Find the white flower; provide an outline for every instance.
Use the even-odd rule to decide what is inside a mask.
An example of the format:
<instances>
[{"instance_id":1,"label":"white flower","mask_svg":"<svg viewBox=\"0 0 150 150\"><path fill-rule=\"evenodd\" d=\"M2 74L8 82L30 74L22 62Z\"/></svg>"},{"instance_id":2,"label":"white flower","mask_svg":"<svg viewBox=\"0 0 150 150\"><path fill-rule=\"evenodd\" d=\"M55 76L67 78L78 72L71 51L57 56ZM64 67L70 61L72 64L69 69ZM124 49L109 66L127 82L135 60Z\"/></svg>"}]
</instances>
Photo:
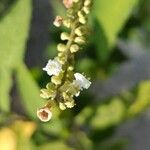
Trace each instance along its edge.
<instances>
[{"instance_id":1,"label":"white flower","mask_svg":"<svg viewBox=\"0 0 150 150\"><path fill-rule=\"evenodd\" d=\"M76 80L73 81L73 84L77 86L81 89L83 88L88 89L90 87L91 83L88 79L86 79L83 75L79 73L75 73L74 75Z\"/></svg>"},{"instance_id":2,"label":"white flower","mask_svg":"<svg viewBox=\"0 0 150 150\"><path fill-rule=\"evenodd\" d=\"M44 122L48 122L51 118L52 117L52 113L48 107L43 107L45 108L42 108L38 110L37 111L37 115L40 120Z\"/></svg>"},{"instance_id":3,"label":"white flower","mask_svg":"<svg viewBox=\"0 0 150 150\"><path fill-rule=\"evenodd\" d=\"M43 70L47 72L47 74L51 76L52 75L56 75L57 76L62 70L62 65L56 60L55 59L53 60L50 59L47 64L46 67L43 68Z\"/></svg>"}]
</instances>

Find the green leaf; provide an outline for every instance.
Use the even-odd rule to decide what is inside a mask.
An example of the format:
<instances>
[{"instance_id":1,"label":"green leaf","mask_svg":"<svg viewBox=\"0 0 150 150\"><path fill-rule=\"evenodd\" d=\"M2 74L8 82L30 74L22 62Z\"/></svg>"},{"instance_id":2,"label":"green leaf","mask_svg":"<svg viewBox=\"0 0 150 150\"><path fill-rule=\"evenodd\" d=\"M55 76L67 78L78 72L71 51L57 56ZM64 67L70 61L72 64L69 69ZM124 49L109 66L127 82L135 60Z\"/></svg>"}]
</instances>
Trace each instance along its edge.
<instances>
[{"instance_id":1,"label":"green leaf","mask_svg":"<svg viewBox=\"0 0 150 150\"><path fill-rule=\"evenodd\" d=\"M12 83L11 74L11 70L10 70L7 68L4 68L0 69L0 108L2 111L9 112L10 108L10 103L9 98L10 98L9 94L11 87Z\"/></svg>"},{"instance_id":2,"label":"green leaf","mask_svg":"<svg viewBox=\"0 0 150 150\"><path fill-rule=\"evenodd\" d=\"M132 12L134 5L135 7L139 0L125 0L127 1L114 0L108 1L110 0L96 0L94 1L93 12L93 18L95 19L95 23L93 27L94 31L94 33L93 42L95 43L97 55L98 59L100 64L105 64L109 57L110 56L112 47L114 46L117 40L117 37L119 33L125 24L131 13ZM98 38L98 43L97 41Z\"/></svg>"},{"instance_id":3,"label":"green leaf","mask_svg":"<svg viewBox=\"0 0 150 150\"><path fill-rule=\"evenodd\" d=\"M24 49L25 51L25 46L28 35L29 28L31 15L31 10L32 12L31 5L31 0L17 0L16 3L14 3L8 14L4 17L2 19L0 22L0 57L1 55L0 63L1 65L0 66L5 66L14 67L19 62L23 59Z\"/></svg>"},{"instance_id":4,"label":"green leaf","mask_svg":"<svg viewBox=\"0 0 150 150\"><path fill-rule=\"evenodd\" d=\"M35 119L36 117L37 119L36 115L36 112L38 108L44 105L44 100L41 99L39 95L40 94L39 91L40 91L37 84L36 83L32 77L29 71L24 64L20 64L17 69L16 77L17 79L17 84L18 90L20 94L21 100L22 98L22 103L24 107L26 110L27 114L31 117Z\"/></svg>"},{"instance_id":5,"label":"green leaf","mask_svg":"<svg viewBox=\"0 0 150 150\"><path fill-rule=\"evenodd\" d=\"M0 108L4 111L8 111L10 107L9 100L10 99L9 94L11 86L11 77L13 69L20 63L23 58L24 50L25 50L25 46L28 35L29 28L31 15L31 0L17 0L12 6L6 16L3 17L0 21L0 65Z\"/></svg>"},{"instance_id":6,"label":"green leaf","mask_svg":"<svg viewBox=\"0 0 150 150\"><path fill-rule=\"evenodd\" d=\"M92 128L97 129L104 129L111 126L118 124L123 120L125 113L125 105L122 100L118 98L114 98L114 100L113 98L109 104L107 104L101 105L97 110L95 116L94 115L91 121L91 124Z\"/></svg>"},{"instance_id":7,"label":"green leaf","mask_svg":"<svg viewBox=\"0 0 150 150\"><path fill-rule=\"evenodd\" d=\"M93 13L96 18L97 18L103 29L108 40L109 47L113 46L115 44L117 37L118 34L122 28L129 17L132 11L134 6L136 6L136 5L139 0L103 0L95 0L94 2ZM100 38L99 40L101 40Z\"/></svg>"},{"instance_id":8,"label":"green leaf","mask_svg":"<svg viewBox=\"0 0 150 150\"><path fill-rule=\"evenodd\" d=\"M129 117L132 117L139 114L140 113L150 106L150 93L149 95L150 89L150 81L143 81L139 86L138 94L136 99L134 103L129 107L128 113Z\"/></svg>"},{"instance_id":9,"label":"green leaf","mask_svg":"<svg viewBox=\"0 0 150 150\"><path fill-rule=\"evenodd\" d=\"M65 150L72 150L74 149L70 148L61 141L54 141L56 142L51 142L48 144L43 145L38 148L38 150L49 150L47 149L52 150L60 150L58 149Z\"/></svg>"}]
</instances>

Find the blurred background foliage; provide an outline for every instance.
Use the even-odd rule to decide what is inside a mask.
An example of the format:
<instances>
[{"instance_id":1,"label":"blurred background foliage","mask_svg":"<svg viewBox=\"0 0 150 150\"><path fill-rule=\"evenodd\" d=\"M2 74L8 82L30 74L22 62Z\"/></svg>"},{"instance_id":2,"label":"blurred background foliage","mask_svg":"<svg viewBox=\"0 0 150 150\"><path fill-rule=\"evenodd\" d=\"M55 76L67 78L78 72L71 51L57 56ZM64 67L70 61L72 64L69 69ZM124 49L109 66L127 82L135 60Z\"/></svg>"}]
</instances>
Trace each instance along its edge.
<instances>
[{"instance_id":1,"label":"blurred background foliage","mask_svg":"<svg viewBox=\"0 0 150 150\"><path fill-rule=\"evenodd\" d=\"M36 111L43 103L39 96L39 89L45 86L49 79L46 74L42 72L42 68L49 58L53 58L56 54L56 45L60 40L59 35L63 29L57 29L52 26L52 22L55 15L60 14L66 15L60 0L50 1L52 0L0 0L0 94L0 150L44 150L51 149L56 150L60 149L65 150L123 150L128 149L129 139L122 137L117 140L114 136L118 127L122 125L129 120L136 118L150 106L150 51L150 0L93 0L94 4L89 20L89 30L88 45L78 54L76 64L76 69L87 74L91 77L92 85L91 89L83 93L76 101L77 105L74 109L68 110L61 112L56 110L52 120L48 123L41 123L36 116Z\"/></svg>"}]
</instances>

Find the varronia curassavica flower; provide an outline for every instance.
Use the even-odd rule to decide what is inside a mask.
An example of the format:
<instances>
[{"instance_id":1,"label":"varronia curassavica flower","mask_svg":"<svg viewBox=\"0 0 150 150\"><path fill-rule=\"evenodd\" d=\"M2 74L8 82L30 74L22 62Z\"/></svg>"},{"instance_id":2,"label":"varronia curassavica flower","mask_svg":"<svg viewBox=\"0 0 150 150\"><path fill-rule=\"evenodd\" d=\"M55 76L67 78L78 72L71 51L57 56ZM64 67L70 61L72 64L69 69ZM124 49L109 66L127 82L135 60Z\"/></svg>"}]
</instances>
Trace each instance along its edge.
<instances>
[{"instance_id":1,"label":"varronia curassavica flower","mask_svg":"<svg viewBox=\"0 0 150 150\"><path fill-rule=\"evenodd\" d=\"M40 95L42 98L47 100L47 102L45 106L37 111L37 116L38 116L40 120L45 122L50 120L52 116L52 110L53 106L51 104L52 101L56 103L61 110L65 110L67 108L71 108L75 106L75 97L79 96L81 91L84 89L88 89L90 87L91 83L87 77L81 73L75 72L74 67L74 62L75 62L74 58L76 54L76 53L80 52L82 45L86 44L87 20L87 16L90 12L90 9L92 4L91 0L62 0L63 5L67 8L66 18L61 17L60 15L55 17L54 22L53 21L54 26L59 27L63 26L69 29L69 32L62 32L60 36L60 37L63 42L58 44L57 47L58 54L52 61L51 58L43 69L51 78L51 82L48 83L44 89L41 89L41 93Z\"/></svg>"}]
</instances>

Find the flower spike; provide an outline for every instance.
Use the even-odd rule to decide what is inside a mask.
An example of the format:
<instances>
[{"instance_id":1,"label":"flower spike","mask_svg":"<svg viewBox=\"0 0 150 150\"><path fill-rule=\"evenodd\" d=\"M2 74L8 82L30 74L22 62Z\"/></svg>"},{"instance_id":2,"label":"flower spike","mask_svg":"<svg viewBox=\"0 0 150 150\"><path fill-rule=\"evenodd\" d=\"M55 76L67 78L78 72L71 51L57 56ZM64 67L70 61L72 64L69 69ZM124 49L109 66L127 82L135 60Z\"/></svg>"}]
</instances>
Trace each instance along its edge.
<instances>
[{"instance_id":1,"label":"flower spike","mask_svg":"<svg viewBox=\"0 0 150 150\"><path fill-rule=\"evenodd\" d=\"M66 9L67 9L67 13L66 18L62 18L61 16L56 16L56 17L53 23L56 27L64 26L70 30L69 32L62 32L60 36L62 43L58 43L57 48L58 54L54 59L50 59L46 65L42 70L46 71L49 76L51 76L51 80L46 86L46 88L42 88L40 96L44 99L46 100L46 105L42 108L37 111L37 115L40 120L44 122L46 122L50 120L52 116L52 114L51 107L55 107L49 104L53 102L61 109L59 110L64 110L68 108L73 108L75 105L75 97L79 96L81 92L83 89L87 89L90 87L91 83L88 78L87 78L83 75L80 73L74 71L74 64L75 60L74 60L76 53L80 52L82 45L86 44L87 25L87 16L90 12L90 9L92 4L92 0L62 0L62 2Z\"/></svg>"}]
</instances>

